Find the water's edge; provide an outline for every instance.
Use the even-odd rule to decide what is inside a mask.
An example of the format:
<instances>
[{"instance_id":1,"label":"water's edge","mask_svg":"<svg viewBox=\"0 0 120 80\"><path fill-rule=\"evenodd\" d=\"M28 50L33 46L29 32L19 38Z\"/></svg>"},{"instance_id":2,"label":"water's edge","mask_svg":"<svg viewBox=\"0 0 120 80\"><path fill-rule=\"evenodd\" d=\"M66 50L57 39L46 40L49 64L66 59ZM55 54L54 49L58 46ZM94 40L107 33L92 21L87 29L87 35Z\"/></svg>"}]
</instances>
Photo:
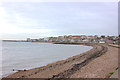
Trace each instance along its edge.
<instances>
[{"instance_id":1,"label":"water's edge","mask_svg":"<svg viewBox=\"0 0 120 80\"><path fill-rule=\"evenodd\" d=\"M16 70L16 72L4 75L1 77L5 77L13 74L17 72ZM55 63L59 61L54 61L56 62L48 63L47 66L49 64ZM91 46L93 50L93 46L91 45L86 45L85 43L85 46ZM64 59L61 59L60 61L68 59L68 58ZM37 68L36 67L34 68L30 68L29 70L33 69ZM80 54L86 53L84 52ZM39 66L39 67L43 67L43 66ZM82 45L84 44L79 44ZM74 56L76 56L75 54ZM73 57L72 55L71 57ZM45 64L44 67L45 66L46 66ZM91 49L90 48L90 50L91 50ZM86 50L86 52L87 52L87 51ZM79 55L79 54L78 53L78 55ZM70 57L69 56L69 58L70 58Z\"/></svg>"}]
</instances>

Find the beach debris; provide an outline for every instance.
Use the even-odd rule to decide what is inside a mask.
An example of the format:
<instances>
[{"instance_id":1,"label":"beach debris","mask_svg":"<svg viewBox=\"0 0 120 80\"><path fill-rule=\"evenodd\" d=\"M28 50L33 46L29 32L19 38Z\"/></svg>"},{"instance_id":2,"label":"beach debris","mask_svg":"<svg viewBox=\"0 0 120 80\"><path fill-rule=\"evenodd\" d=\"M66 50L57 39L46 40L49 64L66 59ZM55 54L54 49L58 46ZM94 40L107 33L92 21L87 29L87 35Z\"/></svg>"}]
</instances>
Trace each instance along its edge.
<instances>
[{"instance_id":1,"label":"beach debris","mask_svg":"<svg viewBox=\"0 0 120 80\"><path fill-rule=\"evenodd\" d=\"M19 71L17 72L24 71L28 71L26 69L22 70L17 70L13 69L12 71Z\"/></svg>"}]
</instances>

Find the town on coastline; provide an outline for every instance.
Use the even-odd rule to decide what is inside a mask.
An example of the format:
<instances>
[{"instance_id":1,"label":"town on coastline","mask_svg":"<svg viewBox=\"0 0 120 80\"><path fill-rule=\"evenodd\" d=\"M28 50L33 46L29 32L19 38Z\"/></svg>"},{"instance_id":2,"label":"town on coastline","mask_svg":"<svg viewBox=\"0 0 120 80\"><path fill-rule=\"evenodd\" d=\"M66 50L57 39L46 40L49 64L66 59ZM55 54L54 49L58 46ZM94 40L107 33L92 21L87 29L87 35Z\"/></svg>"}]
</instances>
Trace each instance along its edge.
<instances>
[{"instance_id":1,"label":"town on coastline","mask_svg":"<svg viewBox=\"0 0 120 80\"><path fill-rule=\"evenodd\" d=\"M24 41L29 42L61 42L72 43L76 42L74 43L107 43L114 44L118 44L119 40L118 42L119 39L120 41L119 36L107 36L103 35L101 36L93 35L95 36L89 35L90 36L82 35L76 35L78 36L71 35L67 35L69 36L65 35L63 36L53 37L49 37L36 39L26 38L28 39Z\"/></svg>"},{"instance_id":2,"label":"town on coastline","mask_svg":"<svg viewBox=\"0 0 120 80\"><path fill-rule=\"evenodd\" d=\"M2 41L13 42L39 42L54 43L101 43L112 44L119 45L120 43L120 35L118 36L110 36L100 35L102 36L94 35L87 35L89 36L85 35L63 35L65 36L52 37L54 36L51 37L37 38L36 39L28 38L25 40L4 40Z\"/></svg>"}]
</instances>

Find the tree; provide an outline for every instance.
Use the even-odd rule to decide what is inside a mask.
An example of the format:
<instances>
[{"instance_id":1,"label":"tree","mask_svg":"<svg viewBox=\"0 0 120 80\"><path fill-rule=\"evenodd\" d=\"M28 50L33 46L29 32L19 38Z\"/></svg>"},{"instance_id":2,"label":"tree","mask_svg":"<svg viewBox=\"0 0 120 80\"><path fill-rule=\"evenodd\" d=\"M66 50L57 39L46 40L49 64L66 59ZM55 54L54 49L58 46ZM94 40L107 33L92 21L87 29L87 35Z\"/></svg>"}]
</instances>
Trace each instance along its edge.
<instances>
[{"instance_id":1,"label":"tree","mask_svg":"<svg viewBox=\"0 0 120 80\"><path fill-rule=\"evenodd\" d=\"M100 37L104 39L106 37L103 35Z\"/></svg>"}]
</instances>

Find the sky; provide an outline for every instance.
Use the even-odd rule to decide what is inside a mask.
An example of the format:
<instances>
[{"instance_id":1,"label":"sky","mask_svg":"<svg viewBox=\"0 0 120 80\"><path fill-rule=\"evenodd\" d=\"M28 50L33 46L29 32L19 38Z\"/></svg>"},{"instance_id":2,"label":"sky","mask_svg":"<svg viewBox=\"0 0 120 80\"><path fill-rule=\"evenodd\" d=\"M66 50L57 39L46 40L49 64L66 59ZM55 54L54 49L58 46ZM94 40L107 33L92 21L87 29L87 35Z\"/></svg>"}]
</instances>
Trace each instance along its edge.
<instances>
[{"instance_id":1,"label":"sky","mask_svg":"<svg viewBox=\"0 0 120 80\"><path fill-rule=\"evenodd\" d=\"M34 0L30 0L32 1L22 1L18 2L14 1L2 1L0 4L0 39L25 39L29 37L32 38L36 38L53 36L68 35L114 35L114 36L118 35L118 2L73 2L53 2L55 1L49 2L38 2Z\"/></svg>"}]
</instances>

